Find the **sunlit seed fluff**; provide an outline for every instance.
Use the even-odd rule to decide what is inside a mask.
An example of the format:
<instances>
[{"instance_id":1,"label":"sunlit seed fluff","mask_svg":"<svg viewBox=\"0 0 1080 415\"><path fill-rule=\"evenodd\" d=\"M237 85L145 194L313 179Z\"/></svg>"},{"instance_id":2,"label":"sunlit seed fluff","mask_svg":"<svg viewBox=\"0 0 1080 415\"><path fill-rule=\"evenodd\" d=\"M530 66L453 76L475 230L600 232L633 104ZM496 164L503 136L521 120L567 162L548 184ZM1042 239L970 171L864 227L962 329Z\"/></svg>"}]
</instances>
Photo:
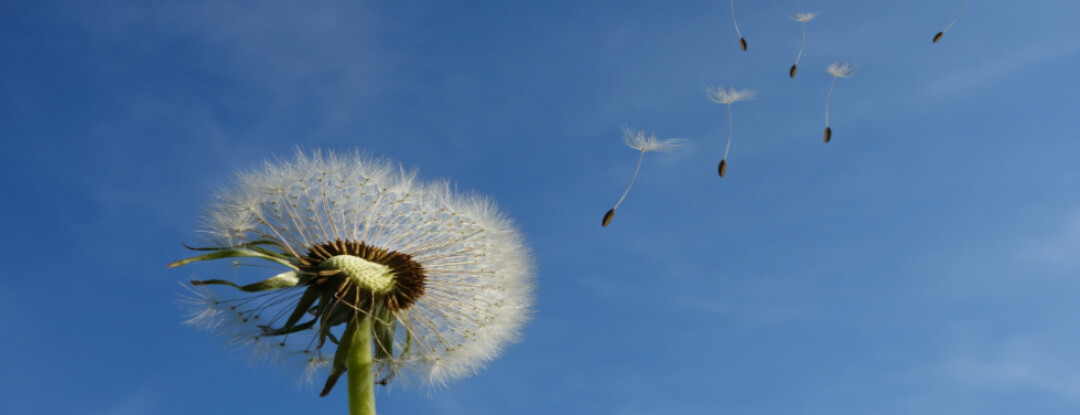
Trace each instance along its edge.
<instances>
[{"instance_id":1,"label":"sunlit seed fluff","mask_svg":"<svg viewBox=\"0 0 1080 415\"><path fill-rule=\"evenodd\" d=\"M728 136L724 151L719 168L720 177L723 177L726 171L726 159L730 150L731 143L733 135L733 117L731 108L731 104L740 101L752 99L757 95L758 91L754 90L737 90L733 88L727 89L722 87L711 88L707 87L706 92L709 99L717 103L727 104L728 122Z\"/></svg>"},{"instance_id":2,"label":"sunlit seed fluff","mask_svg":"<svg viewBox=\"0 0 1080 415\"><path fill-rule=\"evenodd\" d=\"M840 78L845 78L853 76L858 70L859 66L857 65L853 65L847 62L842 63L836 62L829 65L827 68L828 73L834 76L828 93L825 114L826 128L824 134L824 139L825 143L829 142L832 134L830 126L829 116L829 112L831 101L831 97L837 81Z\"/></svg>"},{"instance_id":3,"label":"sunlit seed fluff","mask_svg":"<svg viewBox=\"0 0 1080 415\"><path fill-rule=\"evenodd\" d=\"M626 198L639 172L646 152L665 152L673 150L680 147L685 140L681 138L675 138L660 140L653 134L648 135L643 131L634 130L624 125L623 130L623 139L625 144L631 148L641 152L636 167L629 184L613 208L608 211L604 216L602 222L602 227L607 227L613 219L616 210Z\"/></svg>"},{"instance_id":4,"label":"sunlit seed fluff","mask_svg":"<svg viewBox=\"0 0 1080 415\"><path fill-rule=\"evenodd\" d=\"M844 77L844 78L853 76L859 69L859 65L853 65L848 62L834 62L827 67L827 72L835 77Z\"/></svg>"},{"instance_id":5,"label":"sunlit seed fluff","mask_svg":"<svg viewBox=\"0 0 1080 415\"><path fill-rule=\"evenodd\" d=\"M816 16L817 12L801 12L792 15L791 18L794 20L802 23L802 33L800 45L797 55L793 64L789 70L789 77L794 78L797 72L797 66L801 58L801 56L805 48L806 38L806 23L811 20Z\"/></svg>"},{"instance_id":6,"label":"sunlit seed fluff","mask_svg":"<svg viewBox=\"0 0 1080 415\"><path fill-rule=\"evenodd\" d=\"M301 300L301 295L313 284L327 284L334 278L352 278L351 291L339 290L329 304L347 312L371 314L375 324L391 328L391 338L374 338L376 380L435 385L472 374L499 354L506 345L517 340L532 303L532 261L517 230L492 202L480 196L459 194L445 181L424 183L392 162L355 153L346 154L298 153L294 161L276 160L238 174L233 185L220 192L207 215L205 230L214 246L238 249L257 245L291 261L290 268L309 273L298 286L221 296L201 285L187 301L189 324L222 334L240 346L251 346L275 360L297 360L310 377L324 370L334 357L336 341L317 336L318 325L286 334L280 333L282 325ZM413 287L409 302L370 303L402 288L405 265L422 274L421 285ZM341 251L368 253L365 260L321 254ZM321 268L310 260L312 251L327 258ZM344 319L330 333L340 339ZM369 264L371 258L386 263Z\"/></svg>"}]
</instances>

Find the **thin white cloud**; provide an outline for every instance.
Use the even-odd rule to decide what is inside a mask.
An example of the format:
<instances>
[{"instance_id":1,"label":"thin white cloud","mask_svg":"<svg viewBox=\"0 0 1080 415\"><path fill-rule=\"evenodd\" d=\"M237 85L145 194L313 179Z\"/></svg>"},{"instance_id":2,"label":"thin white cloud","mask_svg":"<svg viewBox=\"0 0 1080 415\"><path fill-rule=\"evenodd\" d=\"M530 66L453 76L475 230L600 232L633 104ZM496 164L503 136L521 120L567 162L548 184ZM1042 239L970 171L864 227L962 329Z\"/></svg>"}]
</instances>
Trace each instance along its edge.
<instances>
[{"instance_id":1,"label":"thin white cloud","mask_svg":"<svg viewBox=\"0 0 1080 415\"><path fill-rule=\"evenodd\" d=\"M1024 49L1008 55L991 57L983 61L934 77L934 81L926 85L923 93L930 98L941 98L954 96L978 88L990 88L995 84L1013 75L1020 70L1041 64L1048 61L1080 53L1080 42L1074 42L1067 44L1052 42L1043 42L1032 48Z\"/></svg>"},{"instance_id":2,"label":"thin white cloud","mask_svg":"<svg viewBox=\"0 0 1080 415\"><path fill-rule=\"evenodd\" d=\"M1080 208L1074 210L1064 218L1058 221L1059 225L1051 232L1026 241L1017 249L1017 259L1024 262L1062 272L1074 270L1080 267Z\"/></svg>"},{"instance_id":3,"label":"thin white cloud","mask_svg":"<svg viewBox=\"0 0 1080 415\"><path fill-rule=\"evenodd\" d=\"M1075 357L1067 358L1047 350L1043 344L1029 339L1020 339L1010 342L989 356L980 358L967 356L954 359L947 364L947 369L959 382L978 387L1005 390L1032 389L1071 399L1080 399L1080 362Z\"/></svg>"},{"instance_id":4,"label":"thin white cloud","mask_svg":"<svg viewBox=\"0 0 1080 415\"><path fill-rule=\"evenodd\" d=\"M102 411L95 413L99 415L141 415L158 413L155 409L158 397L145 391L138 391L121 399Z\"/></svg>"},{"instance_id":5,"label":"thin white cloud","mask_svg":"<svg viewBox=\"0 0 1080 415\"><path fill-rule=\"evenodd\" d=\"M188 59L180 70L211 80L228 80L231 89L242 92L235 96L238 102L271 119L287 119L302 111L317 111L320 123L313 126L310 136L335 131L351 120L387 86L387 75L401 68L407 57L384 46L391 32L400 28L387 28L375 9L362 2L324 3L305 3L271 0L242 5L225 2L170 2L108 7L87 6L73 9L72 17L92 36L121 50L135 50L137 55L180 54ZM173 110L172 96L163 98L137 91L140 95L129 99ZM106 71L121 68L132 62L96 61ZM178 108L183 111L202 110L198 108ZM277 125L270 125L268 135L272 134Z\"/></svg>"}]
</instances>

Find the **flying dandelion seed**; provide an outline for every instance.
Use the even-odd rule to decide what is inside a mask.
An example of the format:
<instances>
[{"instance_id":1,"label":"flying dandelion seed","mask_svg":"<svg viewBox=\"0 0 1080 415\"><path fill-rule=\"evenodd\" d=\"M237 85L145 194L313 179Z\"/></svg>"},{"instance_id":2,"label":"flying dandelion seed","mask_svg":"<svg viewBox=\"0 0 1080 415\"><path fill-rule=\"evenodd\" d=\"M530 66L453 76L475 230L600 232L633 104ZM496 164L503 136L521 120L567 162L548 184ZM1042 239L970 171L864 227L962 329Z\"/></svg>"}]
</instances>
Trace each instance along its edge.
<instances>
[{"instance_id":1,"label":"flying dandelion seed","mask_svg":"<svg viewBox=\"0 0 1080 415\"><path fill-rule=\"evenodd\" d=\"M728 115L729 120L728 127L728 136L727 141L722 159L718 166L718 173L720 177L724 177L726 173L727 167L726 159L729 152L733 133L733 120L731 106L734 102L751 99L755 97L758 91L754 90L739 90L733 89L725 90L722 86L715 88L706 88L706 93L710 100L717 103L727 104Z\"/></svg>"},{"instance_id":2,"label":"flying dandelion seed","mask_svg":"<svg viewBox=\"0 0 1080 415\"><path fill-rule=\"evenodd\" d=\"M656 151L665 152L673 150L681 146L684 139L676 138L662 140L658 140L655 135L646 136L645 131L635 131L627 127L623 127L623 139L627 146L640 151L640 156L630 182L628 186L613 208L608 211L603 217L602 226L606 228L612 220L616 210L628 194L639 172L645 152Z\"/></svg>"},{"instance_id":3,"label":"flying dandelion seed","mask_svg":"<svg viewBox=\"0 0 1080 415\"><path fill-rule=\"evenodd\" d=\"M226 258L262 260L283 272L265 280L244 285L219 279L191 281L195 295L186 299L190 314L187 323L219 333L272 358L300 361L309 379L328 369L321 395L326 397L342 374L347 377L350 414L374 414L374 385L392 381L437 385L471 374L498 355L506 344L515 340L528 317L531 300L531 260L519 234L491 202L479 196L456 194L446 182L423 183L390 161L373 159L356 153L347 156L298 153L296 162L268 162L261 168L239 173L233 186L218 194L207 216L205 229L214 247L192 248L206 253L169 264L175 267L198 261ZM238 289L240 295L219 297L210 286L226 286Z\"/></svg>"},{"instance_id":4,"label":"flying dandelion seed","mask_svg":"<svg viewBox=\"0 0 1080 415\"><path fill-rule=\"evenodd\" d=\"M741 34L737 22L735 15L735 4L734 0L731 0L731 5L732 15L734 26L736 32L739 37L740 46L743 51L747 51L747 43Z\"/></svg>"},{"instance_id":5,"label":"flying dandelion seed","mask_svg":"<svg viewBox=\"0 0 1080 415\"><path fill-rule=\"evenodd\" d=\"M797 71L797 67L805 46L806 36L806 23L811 20L816 16L817 12L803 12L797 13L790 17L794 20L802 23L802 35L800 47L794 63L789 70L789 74L790 78L794 78Z\"/></svg>"},{"instance_id":6,"label":"flying dandelion seed","mask_svg":"<svg viewBox=\"0 0 1080 415\"><path fill-rule=\"evenodd\" d=\"M831 97L837 80L842 77L846 78L854 75L858 69L858 65L853 66L846 62L842 64L838 62L829 65L827 69L830 74L834 76L834 79L830 87L828 95L825 114L826 126L824 133L824 142L826 143L830 142L832 133L829 121L829 109L831 101Z\"/></svg>"},{"instance_id":7,"label":"flying dandelion seed","mask_svg":"<svg viewBox=\"0 0 1080 415\"><path fill-rule=\"evenodd\" d=\"M959 12L949 24L941 31L936 34L933 38L932 42L937 43L943 36L947 30L948 30L955 24L966 8L970 0L965 0Z\"/></svg>"}]
</instances>

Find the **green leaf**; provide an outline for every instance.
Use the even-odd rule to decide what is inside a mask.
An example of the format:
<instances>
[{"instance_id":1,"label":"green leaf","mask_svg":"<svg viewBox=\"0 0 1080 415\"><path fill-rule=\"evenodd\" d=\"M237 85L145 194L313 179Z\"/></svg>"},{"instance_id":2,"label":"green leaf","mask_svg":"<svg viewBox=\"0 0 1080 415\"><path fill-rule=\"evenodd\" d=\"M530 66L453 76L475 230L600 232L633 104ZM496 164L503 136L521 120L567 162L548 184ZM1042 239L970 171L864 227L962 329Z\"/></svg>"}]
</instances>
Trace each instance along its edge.
<instances>
[{"instance_id":1,"label":"green leaf","mask_svg":"<svg viewBox=\"0 0 1080 415\"><path fill-rule=\"evenodd\" d=\"M298 271L297 266L287 259L248 249L224 249L210 253L189 258L170 263L167 267L173 268L188 264L193 262L218 259L240 257L253 257L263 259L281 264Z\"/></svg>"},{"instance_id":2,"label":"green leaf","mask_svg":"<svg viewBox=\"0 0 1080 415\"><path fill-rule=\"evenodd\" d=\"M349 351L352 345L352 339L357 325L355 320L347 324L344 334L339 343L336 351L331 373L328 377L320 396L326 396L334 386L338 379L346 370Z\"/></svg>"},{"instance_id":3,"label":"green leaf","mask_svg":"<svg viewBox=\"0 0 1080 415\"><path fill-rule=\"evenodd\" d=\"M406 329L405 332L406 340L405 338L405 343L400 354L399 354L398 358L401 359L405 358L411 350L413 339L410 330Z\"/></svg>"},{"instance_id":4,"label":"green leaf","mask_svg":"<svg viewBox=\"0 0 1080 415\"><path fill-rule=\"evenodd\" d=\"M257 240L233 246L225 247L194 247L184 244L183 246L189 250L204 251L217 251L238 248L251 248L264 245L269 245L276 246L284 250L288 250L286 247L276 241L270 240Z\"/></svg>"},{"instance_id":5,"label":"green leaf","mask_svg":"<svg viewBox=\"0 0 1080 415\"><path fill-rule=\"evenodd\" d=\"M325 343L326 339L331 327L327 321L326 312L333 299L332 294L328 293L324 293L320 296L319 303L316 307L316 312L315 314L317 319L321 319L322 323L319 325L318 334L319 339L317 347L321 349Z\"/></svg>"},{"instance_id":6,"label":"green leaf","mask_svg":"<svg viewBox=\"0 0 1080 415\"><path fill-rule=\"evenodd\" d=\"M396 320L389 309L382 307L377 312L373 313L375 317L372 322L372 326L376 341L376 345L375 355L376 359L391 359L393 356L393 346L394 332L396 328Z\"/></svg>"},{"instance_id":7,"label":"green leaf","mask_svg":"<svg viewBox=\"0 0 1080 415\"><path fill-rule=\"evenodd\" d=\"M274 329L269 326L260 326L264 330L263 335L276 336L288 334L308 329L312 327L316 322L318 320L313 320L297 325L285 326L280 328Z\"/></svg>"},{"instance_id":8,"label":"green leaf","mask_svg":"<svg viewBox=\"0 0 1080 415\"><path fill-rule=\"evenodd\" d=\"M312 307L319 294L314 287L309 287L304 293L298 302L296 307L285 323L283 327L289 327L297 323ZM320 317L316 314L316 320Z\"/></svg>"},{"instance_id":9,"label":"green leaf","mask_svg":"<svg viewBox=\"0 0 1080 415\"><path fill-rule=\"evenodd\" d=\"M216 279L191 281L191 284L196 286L209 285L226 285L234 287L245 292L257 292L275 289L288 288L297 286L300 281L295 271L291 271L279 274L265 280L251 284L241 286L229 281Z\"/></svg>"}]
</instances>

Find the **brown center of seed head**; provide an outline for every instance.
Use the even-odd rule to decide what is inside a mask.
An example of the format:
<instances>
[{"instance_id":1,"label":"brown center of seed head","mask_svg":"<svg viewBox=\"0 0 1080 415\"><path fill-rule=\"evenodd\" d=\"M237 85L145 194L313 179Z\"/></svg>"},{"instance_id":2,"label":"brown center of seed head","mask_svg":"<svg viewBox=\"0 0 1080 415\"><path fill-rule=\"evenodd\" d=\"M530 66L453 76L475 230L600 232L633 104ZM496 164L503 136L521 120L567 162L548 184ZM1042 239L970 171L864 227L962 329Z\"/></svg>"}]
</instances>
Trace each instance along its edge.
<instances>
[{"instance_id":1,"label":"brown center of seed head","mask_svg":"<svg viewBox=\"0 0 1080 415\"><path fill-rule=\"evenodd\" d=\"M358 241L343 241L339 240L314 245L310 247L307 254L300 258L301 272L312 276L310 285L318 287L356 308L370 309L372 300L383 303L388 310L395 311L407 309L424 294L426 277L422 265L415 261L410 255L373 246ZM394 276L393 288L388 293L377 293L353 283L344 275L331 272L318 266L331 258L342 255L354 256L368 261L386 266Z\"/></svg>"}]
</instances>

